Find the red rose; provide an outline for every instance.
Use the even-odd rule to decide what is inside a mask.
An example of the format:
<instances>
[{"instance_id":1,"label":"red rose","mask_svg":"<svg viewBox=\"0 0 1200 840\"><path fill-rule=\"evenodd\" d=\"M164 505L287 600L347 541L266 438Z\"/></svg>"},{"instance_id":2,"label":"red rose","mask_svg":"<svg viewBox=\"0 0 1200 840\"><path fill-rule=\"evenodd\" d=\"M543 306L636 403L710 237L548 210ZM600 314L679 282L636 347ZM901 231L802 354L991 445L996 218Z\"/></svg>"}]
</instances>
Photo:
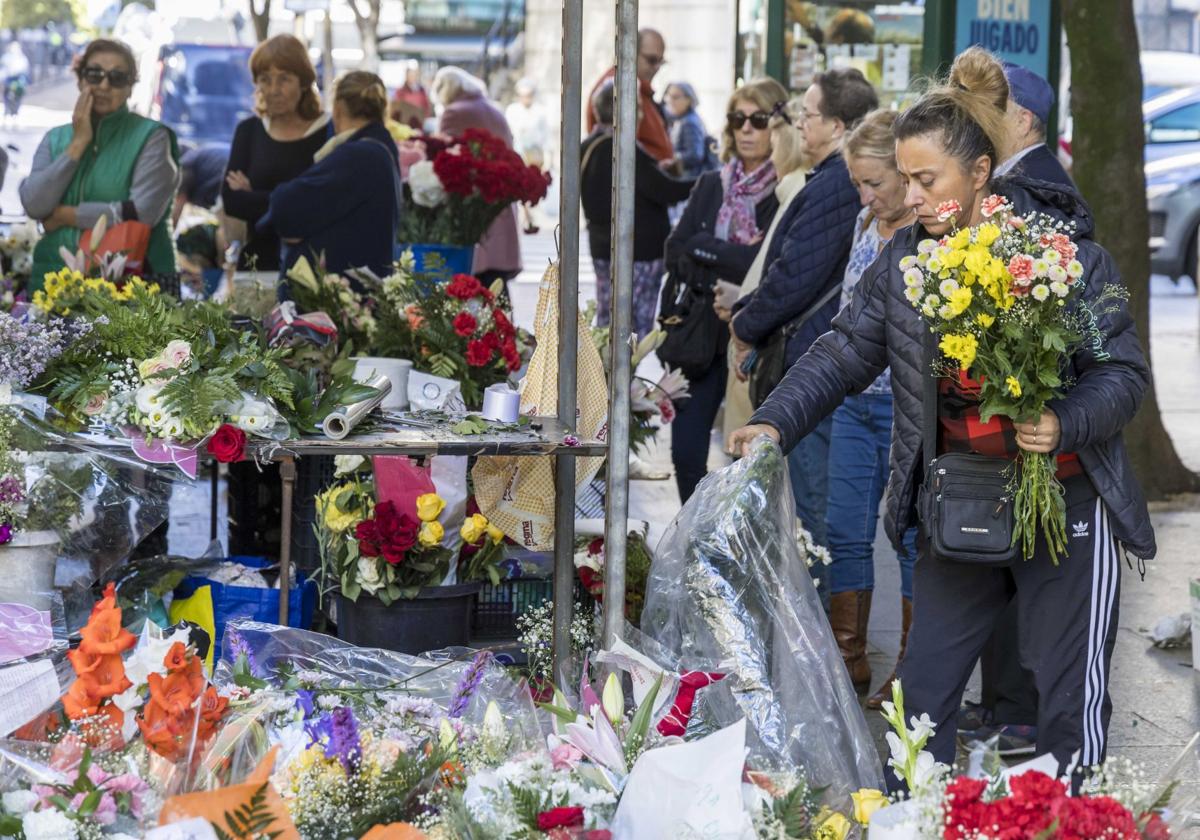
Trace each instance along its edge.
<instances>
[{"instance_id":1,"label":"red rose","mask_svg":"<svg viewBox=\"0 0 1200 840\"><path fill-rule=\"evenodd\" d=\"M462 300L467 300L480 294L484 289L478 279L470 275L460 274L454 276L451 281L446 287L446 294L451 297Z\"/></svg>"},{"instance_id":2,"label":"red rose","mask_svg":"<svg viewBox=\"0 0 1200 840\"><path fill-rule=\"evenodd\" d=\"M488 347L485 342L478 340L473 340L468 343L466 355L467 362L470 366L477 367L481 367L487 364L492 360L494 351Z\"/></svg>"},{"instance_id":3,"label":"red rose","mask_svg":"<svg viewBox=\"0 0 1200 840\"><path fill-rule=\"evenodd\" d=\"M229 424L222 424L208 441L206 449L217 461L224 463L240 462L243 458L247 440L245 432L238 428Z\"/></svg>"},{"instance_id":4,"label":"red rose","mask_svg":"<svg viewBox=\"0 0 1200 840\"><path fill-rule=\"evenodd\" d=\"M537 814L537 821L538 829L545 832L558 827L570 827L583 825L584 811L579 805L569 807L559 807Z\"/></svg>"},{"instance_id":5,"label":"red rose","mask_svg":"<svg viewBox=\"0 0 1200 840\"><path fill-rule=\"evenodd\" d=\"M460 311L453 321L453 328L456 334L462 337L468 337L473 334L477 326L477 321L473 315L466 311Z\"/></svg>"},{"instance_id":6,"label":"red rose","mask_svg":"<svg viewBox=\"0 0 1200 840\"><path fill-rule=\"evenodd\" d=\"M420 525L412 516L398 513L393 502L387 501L376 506L374 518L357 524L355 535L359 542L360 553L367 557L383 557L389 564L396 565L403 561L406 552L416 544Z\"/></svg>"}]
</instances>

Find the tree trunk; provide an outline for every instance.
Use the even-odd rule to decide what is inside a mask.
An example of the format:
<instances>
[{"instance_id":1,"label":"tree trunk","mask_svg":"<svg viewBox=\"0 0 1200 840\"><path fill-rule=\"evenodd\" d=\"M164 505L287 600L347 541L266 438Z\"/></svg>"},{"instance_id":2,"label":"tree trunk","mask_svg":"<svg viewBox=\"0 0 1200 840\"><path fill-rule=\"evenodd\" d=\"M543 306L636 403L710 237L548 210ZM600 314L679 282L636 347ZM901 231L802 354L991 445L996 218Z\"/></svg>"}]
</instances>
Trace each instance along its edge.
<instances>
[{"instance_id":1,"label":"tree trunk","mask_svg":"<svg viewBox=\"0 0 1200 840\"><path fill-rule=\"evenodd\" d=\"M373 72L378 72L379 65L378 30L380 15L381 0L349 0L349 4L355 16L356 23L360 33L363 55L361 68Z\"/></svg>"},{"instance_id":2,"label":"tree trunk","mask_svg":"<svg viewBox=\"0 0 1200 840\"><path fill-rule=\"evenodd\" d=\"M249 0L250 12L254 27L257 41L261 43L267 39L268 35L270 22L271 0L261 0L261 11L257 7L256 0Z\"/></svg>"},{"instance_id":3,"label":"tree trunk","mask_svg":"<svg viewBox=\"0 0 1200 840\"><path fill-rule=\"evenodd\" d=\"M1131 0L1062 0L1062 18L1071 52L1071 109L1074 119L1072 143L1073 177L1095 216L1095 239L1112 254L1131 296L1129 304L1148 362L1150 358L1150 288L1149 227L1144 174L1144 131L1141 116L1142 83L1137 32ZM1123 434L1139 478L1149 498L1161 498L1168 494L1200 490L1200 479L1183 465L1163 424L1152 382L1140 410Z\"/></svg>"}]
</instances>

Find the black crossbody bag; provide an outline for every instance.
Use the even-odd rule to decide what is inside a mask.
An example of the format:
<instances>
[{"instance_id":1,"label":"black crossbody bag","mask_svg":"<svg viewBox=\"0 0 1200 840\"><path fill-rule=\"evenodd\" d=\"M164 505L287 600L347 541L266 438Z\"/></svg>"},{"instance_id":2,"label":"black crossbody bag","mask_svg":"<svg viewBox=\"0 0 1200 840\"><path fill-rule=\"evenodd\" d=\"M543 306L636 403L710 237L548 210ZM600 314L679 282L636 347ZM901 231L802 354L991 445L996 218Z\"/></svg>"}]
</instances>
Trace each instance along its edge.
<instances>
[{"instance_id":1,"label":"black crossbody bag","mask_svg":"<svg viewBox=\"0 0 1200 840\"><path fill-rule=\"evenodd\" d=\"M787 344L792 337L833 298L841 293L842 282L839 278L818 300L794 320L777 330L770 336L765 344L756 350L756 358L749 374L749 395L752 406L756 409L760 407L787 372L786 362Z\"/></svg>"},{"instance_id":2,"label":"black crossbody bag","mask_svg":"<svg viewBox=\"0 0 1200 840\"><path fill-rule=\"evenodd\" d=\"M1012 460L967 453L948 453L937 456L937 378L928 374L925 381L923 447L926 470L918 503L918 511L933 554L945 560L968 564L999 567L1011 565L1017 558L1018 548L1012 540L1015 528L1014 503L1009 489Z\"/></svg>"}]
</instances>

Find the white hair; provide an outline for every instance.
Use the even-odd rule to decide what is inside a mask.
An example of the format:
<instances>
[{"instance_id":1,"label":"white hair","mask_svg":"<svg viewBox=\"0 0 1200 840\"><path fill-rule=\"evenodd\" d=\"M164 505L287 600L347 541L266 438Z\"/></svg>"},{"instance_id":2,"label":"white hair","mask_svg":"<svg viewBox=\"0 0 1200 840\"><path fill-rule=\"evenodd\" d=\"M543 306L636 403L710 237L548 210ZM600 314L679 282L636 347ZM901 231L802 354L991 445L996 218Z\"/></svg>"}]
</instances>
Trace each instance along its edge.
<instances>
[{"instance_id":1,"label":"white hair","mask_svg":"<svg viewBox=\"0 0 1200 840\"><path fill-rule=\"evenodd\" d=\"M431 93L435 101L444 106L452 103L466 94L473 94L486 97L487 89L484 82L461 68L454 66L444 66L436 72L431 87Z\"/></svg>"}]
</instances>

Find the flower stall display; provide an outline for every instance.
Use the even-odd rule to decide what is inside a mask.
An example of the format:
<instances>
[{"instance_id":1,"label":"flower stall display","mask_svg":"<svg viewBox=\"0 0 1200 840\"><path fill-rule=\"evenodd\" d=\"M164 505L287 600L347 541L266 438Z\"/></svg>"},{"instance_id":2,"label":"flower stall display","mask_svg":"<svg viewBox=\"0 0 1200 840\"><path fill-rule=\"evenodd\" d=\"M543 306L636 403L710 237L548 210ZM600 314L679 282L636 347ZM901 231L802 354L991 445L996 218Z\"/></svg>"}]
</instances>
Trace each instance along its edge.
<instances>
[{"instance_id":1,"label":"flower stall display","mask_svg":"<svg viewBox=\"0 0 1200 840\"><path fill-rule=\"evenodd\" d=\"M426 137L408 141L402 148L402 160L407 164L405 190L406 208L401 220L400 241L406 243L436 243L453 246L472 246L478 243L493 221L516 202L534 205L546 196L550 177L537 167L528 165L498 137L479 129L469 129L459 138L448 142Z\"/></svg>"},{"instance_id":2,"label":"flower stall display","mask_svg":"<svg viewBox=\"0 0 1200 840\"><path fill-rule=\"evenodd\" d=\"M86 276L83 272L69 268L65 268L46 276L44 288L33 295L33 307L45 316L104 315L107 308L103 306L97 311L93 306L93 302L135 303L140 297L159 294L159 286L154 283L147 283L137 276L119 284L102 277Z\"/></svg>"},{"instance_id":3,"label":"flower stall display","mask_svg":"<svg viewBox=\"0 0 1200 840\"><path fill-rule=\"evenodd\" d=\"M645 600L645 591L653 556L642 530L634 529L628 534L626 547L625 616L634 627L638 626ZM579 580L587 592L601 604L604 597L605 540L603 536L576 538L574 562Z\"/></svg>"},{"instance_id":4,"label":"flower stall display","mask_svg":"<svg viewBox=\"0 0 1200 840\"><path fill-rule=\"evenodd\" d=\"M451 282L431 287L410 269L411 262L405 258L398 263L396 272L383 281L382 299L377 315L379 323L374 346L379 355L411 359L415 369L460 382L462 394L469 409L477 410L482 406L483 392L490 385L507 381L522 366L529 344L513 324L510 315L498 302L495 291L485 287L471 275L456 275Z\"/></svg>"},{"instance_id":5,"label":"flower stall display","mask_svg":"<svg viewBox=\"0 0 1200 840\"><path fill-rule=\"evenodd\" d=\"M325 271L323 264L312 265L306 257L300 257L287 273L289 292L298 313L325 313L336 329L339 346L351 341L358 351L363 351L370 346L377 327L370 300L356 289L348 278Z\"/></svg>"},{"instance_id":6,"label":"flower stall display","mask_svg":"<svg viewBox=\"0 0 1200 840\"><path fill-rule=\"evenodd\" d=\"M978 392L980 417L985 424L995 415L1021 422L1036 422L1051 400L1061 397L1070 383L1063 376L1064 363L1086 341L1102 348L1104 338L1096 326L1097 320L1129 295L1124 287L1110 283L1092 306L1082 304L1080 291L1086 280L1073 238L1074 227L1045 214L1018 216L1006 198L993 194L983 201L984 222L969 228L958 228L956 220L963 209L953 200L938 206L939 220L951 220L952 232L936 240L927 238L918 244L918 254L901 259L906 297L938 337L944 358L937 371L968 393ZM1038 535L1044 536L1053 563L1066 551L1065 499L1053 454L1018 451L1011 483L1015 516L1014 541L1026 560L1033 556Z\"/></svg>"}]
</instances>

